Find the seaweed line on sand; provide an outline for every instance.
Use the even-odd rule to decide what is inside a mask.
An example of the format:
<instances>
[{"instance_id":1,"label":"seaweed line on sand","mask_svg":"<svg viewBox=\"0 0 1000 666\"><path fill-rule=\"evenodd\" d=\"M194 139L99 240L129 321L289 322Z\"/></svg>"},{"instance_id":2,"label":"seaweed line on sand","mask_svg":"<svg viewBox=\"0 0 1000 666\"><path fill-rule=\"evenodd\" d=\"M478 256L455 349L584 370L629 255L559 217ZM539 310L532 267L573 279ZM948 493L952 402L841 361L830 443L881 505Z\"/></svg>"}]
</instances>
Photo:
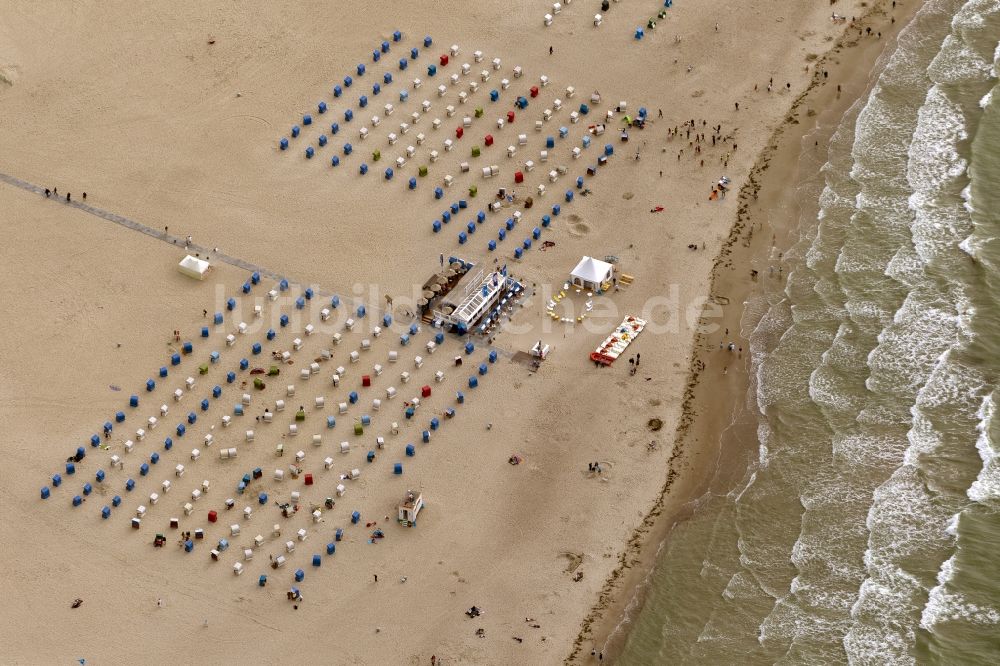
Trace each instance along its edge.
<instances>
[{"instance_id":1,"label":"seaweed line on sand","mask_svg":"<svg viewBox=\"0 0 1000 666\"><path fill-rule=\"evenodd\" d=\"M685 441L695 418L693 407L700 374L697 366L706 334L699 332L695 337L688 369L688 378L683 395L680 418L675 433L675 443L669 460L666 478L659 494L640 524L634 530L618 559L618 563L606 580L595 603L583 621L570 653L564 660L564 664L576 663L585 643L593 639L592 628L605 617L605 612L620 600L619 587L629 570L640 562L639 555L648 544L645 537L652 529L663 512L666 500L678 476L679 463L686 458ZM846 31L816 62L810 83L794 100L781 123L775 129L740 189L736 218L713 266L709 291L712 300L717 300L716 288L722 269L728 267L725 259L729 257L750 222L749 200L756 200L761 188L761 180L779 146L779 141L789 127L799 124L798 111L813 91L823 83L821 72L825 64L845 47L857 45L857 40L848 39ZM861 28L873 16L886 14L882 6L874 5L854 23ZM751 224L745 241L753 235ZM699 331L705 322L703 317L699 322Z\"/></svg>"}]
</instances>

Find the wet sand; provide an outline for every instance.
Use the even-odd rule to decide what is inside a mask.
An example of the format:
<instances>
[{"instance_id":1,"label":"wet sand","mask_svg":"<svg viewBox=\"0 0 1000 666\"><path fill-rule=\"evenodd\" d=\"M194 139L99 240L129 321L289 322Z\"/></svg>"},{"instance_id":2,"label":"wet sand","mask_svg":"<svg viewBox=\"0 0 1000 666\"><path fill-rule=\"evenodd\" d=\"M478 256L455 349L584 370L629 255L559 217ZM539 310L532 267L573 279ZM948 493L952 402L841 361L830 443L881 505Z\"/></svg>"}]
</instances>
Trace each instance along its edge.
<instances>
[{"instance_id":1,"label":"wet sand","mask_svg":"<svg viewBox=\"0 0 1000 666\"><path fill-rule=\"evenodd\" d=\"M672 528L687 518L707 494L725 493L742 478L749 462L758 455L756 404L752 393L753 378L748 376L749 353L737 358L719 346L737 339L737 345L749 350L748 337L766 308L767 297L779 298L784 278L779 271L781 250L795 242L798 219L816 209L816 201L799 196L802 183L816 178L825 160L825 146L846 110L868 94L880 55L891 50L895 37L919 9L920 3L897 3L895 10L886 3L868 9L855 25L883 32L880 40L873 37L857 38L857 28L849 31L815 62L813 78L792 104L789 116L778 126L754 166L740 196L741 203L729 237L712 272L712 294L725 310L721 331L699 337L689 369L689 378L672 458L672 469L683 467L688 473L668 475L661 499L633 535L619 565L604 586L599 602L591 611L576 642L577 648L594 646L614 661L628 635L630 619L642 611L643 594L663 543L670 538ZM748 270L758 270L758 279L746 279Z\"/></svg>"}]
</instances>

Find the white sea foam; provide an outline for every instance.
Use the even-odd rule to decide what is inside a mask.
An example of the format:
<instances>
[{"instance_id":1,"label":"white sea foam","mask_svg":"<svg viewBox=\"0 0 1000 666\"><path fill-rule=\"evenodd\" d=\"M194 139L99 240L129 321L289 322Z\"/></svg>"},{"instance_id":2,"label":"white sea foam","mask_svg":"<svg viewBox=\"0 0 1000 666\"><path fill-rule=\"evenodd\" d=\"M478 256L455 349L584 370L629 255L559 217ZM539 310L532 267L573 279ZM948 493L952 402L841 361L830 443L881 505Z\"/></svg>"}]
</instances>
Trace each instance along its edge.
<instances>
[{"instance_id":1,"label":"white sea foam","mask_svg":"<svg viewBox=\"0 0 1000 666\"><path fill-rule=\"evenodd\" d=\"M971 189L971 182L962 189L961 194L964 203L963 205L966 210L971 214L976 212L973 203L973 197Z\"/></svg>"},{"instance_id":2,"label":"white sea foam","mask_svg":"<svg viewBox=\"0 0 1000 666\"><path fill-rule=\"evenodd\" d=\"M842 321L839 326L834 340L829 349L822 354L821 360L824 365L835 367L838 373L862 372L866 369L865 359L867 350L863 348L857 332L862 327L853 322Z\"/></svg>"},{"instance_id":3,"label":"white sea foam","mask_svg":"<svg viewBox=\"0 0 1000 666\"><path fill-rule=\"evenodd\" d=\"M920 283L924 278L923 270L924 264L911 244L904 244L897 251L886 267L885 275L903 284L913 287Z\"/></svg>"},{"instance_id":4,"label":"white sea foam","mask_svg":"<svg viewBox=\"0 0 1000 666\"><path fill-rule=\"evenodd\" d=\"M759 586L753 581L752 577L745 572L740 571L733 575L722 593L723 598L729 600L733 600L743 596L756 596L760 591Z\"/></svg>"},{"instance_id":5,"label":"white sea foam","mask_svg":"<svg viewBox=\"0 0 1000 666\"><path fill-rule=\"evenodd\" d=\"M922 610L920 624L923 629L931 631L938 622L960 620L980 625L994 625L1000 623L1000 611L994 608L978 605L970 602L960 593L949 591L949 585L956 575L956 556L953 555L942 563L937 576L938 585L931 589L928 596L928 601Z\"/></svg>"},{"instance_id":6,"label":"white sea foam","mask_svg":"<svg viewBox=\"0 0 1000 666\"><path fill-rule=\"evenodd\" d=\"M973 235L970 235L959 244L959 248L971 257L978 259L980 255L980 249L984 246L984 242Z\"/></svg>"},{"instance_id":7,"label":"white sea foam","mask_svg":"<svg viewBox=\"0 0 1000 666\"><path fill-rule=\"evenodd\" d=\"M758 452L759 460L759 464L761 468L766 468L769 463L769 451L767 447L764 443L760 443Z\"/></svg>"},{"instance_id":8,"label":"white sea foam","mask_svg":"<svg viewBox=\"0 0 1000 666\"><path fill-rule=\"evenodd\" d=\"M968 0L959 10L955 15L951 24L953 30L957 32L967 29L980 27L984 25L986 15L995 13L1000 11L1000 2L997 0Z\"/></svg>"},{"instance_id":9,"label":"white sea foam","mask_svg":"<svg viewBox=\"0 0 1000 666\"><path fill-rule=\"evenodd\" d=\"M928 455L936 451L941 442L939 435L935 430L929 418L922 413L915 405L911 410L913 417L913 426L907 434L909 445L905 451L904 463L908 465L918 465L921 456Z\"/></svg>"},{"instance_id":10,"label":"white sea foam","mask_svg":"<svg viewBox=\"0 0 1000 666\"><path fill-rule=\"evenodd\" d=\"M908 202L913 214L911 229L916 250L923 261L929 263L938 255L948 252L971 232L972 225L968 212L949 192L952 182L965 176L969 163L958 153L958 145L967 138L965 119L960 107L949 99L940 85L935 84L928 92L925 102L920 111L910 150L910 159L907 169L907 179L914 191Z\"/></svg>"},{"instance_id":11,"label":"white sea foam","mask_svg":"<svg viewBox=\"0 0 1000 666\"><path fill-rule=\"evenodd\" d=\"M879 344L869 355L868 362L873 371L865 383L871 391L904 394L914 392L923 384L934 365L945 351L956 342L956 328L953 314L929 302L934 296L923 292L911 291L895 315L893 324L878 334Z\"/></svg>"},{"instance_id":12,"label":"white sea foam","mask_svg":"<svg viewBox=\"0 0 1000 666\"><path fill-rule=\"evenodd\" d=\"M912 232L916 252L900 249L886 267L887 274L912 288L888 327L879 336L879 343L869 356L872 373L867 385L871 390L913 397L904 463L876 491L866 522L870 535L864 561L868 576L859 587L857 601L850 612L855 621L843 641L850 660L862 663L912 663L915 628L909 618L922 606L924 589L917 579L901 567L904 561L947 546L955 537L944 530L954 514L930 496L918 467L921 456L939 449L944 441L926 409L955 399L955 409L964 407L955 392L971 387L959 379L961 371L952 364L949 351L964 339L962 316L968 310L960 290L952 288L941 293L922 267L939 256L949 257L969 231L969 220L961 202L949 199L953 181L964 176L967 165L955 148L967 136L961 111L937 85L927 91L908 150L907 179L913 193L908 202L912 212ZM988 73L988 65L954 36L947 38L927 72L936 80L963 80ZM859 414L859 423L891 422L895 417L891 409L873 406ZM844 455L858 455L858 438L846 438L835 442L835 450Z\"/></svg>"},{"instance_id":13,"label":"white sea foam","mask_svg":"<svg viewBox=\"0 0 1000 666\"><path fill-rule=\"evenodd\" d=\"M749 490L756 480L758 472L754 471L750 475L744 485L733 490L728 493L728 498L735 503L739 502L745 492Z\"/></svg>"},{"instance_id":14,"label":"white sea foam","mask_svg":"<svg viewBox=\"0 0 1000 666\"><path fill-rule=\"evenodd\" d=\"M946 596L944 589L945 585L951 581L954 577L955 555L953 555L941 564L937 577L938 585L931 589L929 593L929 599L922 612L921 620L920 624L922 628L930 630L935 622L940 618L941 614L940 610Z\"/></svg>"},{"instance_id":15,"label":"white sea foam","mask_svg":"<svg viewBox=\"0 0 1000 666\"><path fill-rule=\"evenodd\" d=\"M858 415L857 420L859 424L867 426L889 426L909 423L909 418L888 406L877 404L873 404L865 407Z\"/></svg>"},{"instance_id":16,"label":"white sea foam","mask_svg":"<svg viewBox=\"0 0 1000 666\"><path fill-rule=\"evenodd\" d=\"M972 501L981 503L993 501L1000 499L1000 461L997 450L990 436L991 427L996 408L994 394L990 393L983 399L982 404L978 412L979 422L976 429L980 432L976 442L976 448L983 463L982 468L976 479L967 491L967 495Z\"/></svg>"},{"instance_id":17,"label":"white sea foam","mask_svg":"<svg viewBox=\"0 0 1000 666\"><path fill-rule=\"evenodd\" d=\"M981 57L959 35L950 35L945 39L941 50L932 62L927 72L933 80L940 83L959 84L957 83L984 81L991 78L992 63Z\"/></svg>"},{"instance_id":18,"label":"white sea foam","mask_svg":"<svg viewBox=\"0 0 1000 666\"><path fill-rule=\"evenodd\" d=\"M813 402L825 408L847 411L858 401L850 396L839 382L841 378L824 366L820 366L810 376L808 392Z\"/></svg>"},{"instance_id":19,"label":"white sea foam","mask_svg":"<svg viewBox=\"0 0 1000 666\"><path fill-rule=\"evenodd\" d=\"M877 646L892 663L912 663L909 648L915 641L915 630L908 619L924 593L924 588L917 579L896 564L905 558L916 556L926 548L940 547L947 536L943 532L928 528L936 523L944 524L946 518L927 492L916 468L907 464L897 470L890 479L878 489L866 522L870 533L869 546L864 558L868 576L860 587L857 601L852 608L851 614L855 621L844 640L849 654L861 654Z\"/></svg>"},{"instance_id":20,"label":"white sea foam","mask_svg":"<svg viewBox=\"0 0 1000 666\"><path fill-rule=\"evenodd\" d=\"M907 657L899 648L912 643L913 633L906 619L921 600L922 587L914 577L902 569L898 563L945 547L956 538L955 515L930 495L919 472L920 456L938 451L944 440L924 410L947 404L960 412L970 407L968 395L974 396L984 388L983 377L970 369L957 367L946 352L939 358L925 384L918 393L912 411L912 426L908 433L909 445L905 453L905 463L874 493L875 499L866 521L870 534L865 563L869 576L861 587L852 614L857 620L845 640L845 644L860 649L866 641L877 640L898 659ZM991 617L982 609L974 609L940 588L925 617L940 617L942 608L950 609L949 613L977 613L980 620Z\"/></svg>"},{"instance_id":21,"label":"white sea foam","mask_svg":"<svg viewBox=\"0 0 1000 666\"><path fill-rule=\"evenodd\" d=\"M884 467L891 464L893 469L899 463L908 444L908 440L887 435L877 435L866 433L849 433L834 436L832 442L833 452L836 460L843 460L852 465L864 465L870 467Z\"/></svg>"},{"instance_id":22,"label":"white sea foam","mask_svg":"<svg viewBox=\"0 0 1000 666\"><path fill-rule=\"evenodd\" d=\"M993 99L996 88L994 88L989 91L980 99L979 104L980 108L985 109L991 104ZM996 75L995 70L991 71L991 73L995 79Z\"/></svg>"},{"instance_id":23,"label":"white sea foam","mask_svg":"<svg viewBox=\"0 0 1000 666\"><path fill-rule=\"evenodd\" d=\"M870 300L862 300L850 299L845 305L852 321L858 322L864 324L883 328L892 321L893 312L885 307L882 303Z\"/></svg>"}]
</instances>

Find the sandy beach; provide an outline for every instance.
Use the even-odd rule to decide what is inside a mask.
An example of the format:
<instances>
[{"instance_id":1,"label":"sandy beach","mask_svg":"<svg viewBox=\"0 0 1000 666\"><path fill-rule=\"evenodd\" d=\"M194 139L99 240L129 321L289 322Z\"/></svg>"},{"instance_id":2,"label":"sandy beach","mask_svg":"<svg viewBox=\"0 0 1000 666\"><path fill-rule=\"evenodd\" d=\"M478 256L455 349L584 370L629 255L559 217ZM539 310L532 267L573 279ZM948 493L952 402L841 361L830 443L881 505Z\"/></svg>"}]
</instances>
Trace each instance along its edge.
<instances>
[{"instance_id":1,"label":"sandy beach","mask_svg":"<svg viewBox=\"0 0 1000 666\"><path fill-rule=\"evenodd\" d=\"M816 61L812 79L791 104L791 113L775 129L745 181L736 223L724 247L723 258L712 272L712 295L737 307L727 307L722 329L738 331L743 344L765 310L768 296L782 291L781 252L796 240L798 219L814 212L815 201L800 195L804 183L816 178L825 158L825 146L844 113L870 90L872 75L849 76L849 72L870 72L920 6L916 2L894 7L876 6L858 14L854 30L872 25L885 41L860 38L850 30ZM677 442L699 462L691 465L689 473L666 479L662 501L656 505L634 535L617 571L621 573L609 579L578 640L581 645L598 637L607 657L615 656L628 632L630 623L642 604L648 576L661 547L672 531L709 493L727 493L758 451L757 427L747 389L753 379L745 374L750 359L738 359L734 374L718 367L726 352L719 347L724 338L716 334L703 336L696 342L682 417L678 423ZM762 274L761 279L748 281L738 274L748 268ZM722 408L727 418L712 417ZM886 9L894 20L886 25Z\"/></svg>"},{"instance_id":2,"label":"sandy beach","mask_svg":"<svg viewBox=\"0 0 1000 666\"><path fill-rule=\"evenodd\" d=\"M581 663L595 646L612 653L619 620L661 535L718 471L718 436L745 390L743 355L717 349L737 337L745 299L781 226L778 214L758 227L769 188L752 207L763 154L788 178L799 151L771 147L794 103L815 127L864 91L879 38L840 40L846 27L829 16L873 14L864 25L890 38L887 13L855 3L717 2L711 12L681 0L640 41L633 38L661 3L615 2L595 28L595 6L576 0L543 25L548 4L403 6L380 2L355 15L331 4L276 4L250 11L235 3L182 3L165 10L117 3L15 4L0 17L0 204L7 234L3 255L11 279L0 362L0 423L4 436L0 561L11 582L0 638L5 661L17 663L230 662L431 663ZM472 342L449 333L432 356L424 346L437 332L426 324L403 346L410 322L402 306L440 267L439 255L507 268L532 294L517 305L508 329ZM545 308L582 255L613 258L634 283L607 296L584 322L569 326L551 320ZM587 356L627 313L655 322L629 349L643 358L634 377L624 359L597 369ZM225 381L243 356L266 368L274 351L293 354L261 391ZM500 187L513 187L521 202L492 213L464 245L456 236ZM214 269L203 283L176 272L188 236ZM396 524L396 507L408 489L420 492L428 504L414 530ZM489 71L463 107L455 88L436 94L453 71L466 83ZM554 349L538 370L511 360L538 340ZM609 108L614 117L578 161L570 152ZM647 108L646 127L620 142L621 117ZM580 191L573 184L608 143L615 152ZM516 209L524 218L494 252L486 244ZM449 202L469 203L440 234L430 228ZM546 164L525 170L562 125L568 129ZM99 448L88 442L119 409L127 414ZM554 217L519 259L513 251L547 213ZM387 294L395 298L394 324L375 337ZM296 491L302 510L286 520L274 505ZM568 117L595 90L602 99L580 123ZM433 389L410 420L402 408L425 384ZM298 450L314 485L288 477ZM416 149L388 182L383 172L409 144ZM731 179L730 196L710 202L711 187L724 175ZM181 531L206 530L189 553L178 544ZM289 404L267 424L254 419L279 399ZM566 104L537 132L533 125L558 98ZM272 302L273 274L288 278L290 289ZM195 349L174 368L168 360L189 339ZM241 476L259 467L264 475L236 494ZM246 295L247 265L266 273ZM512 104L533 86L541 88L523 111ZM343 301L327 322L320 318L333 293ZM281 152L279 141L298 123L303 133ZM69 476L65 461L82 445L86 454ZM248 392L246 415L221 423ZM455 179L439 201L431 194L447 173ZM338 99L330 90L350 74L354 85ZM124 499L105 522L100 511L116 494ZM500 165L499 179L480 180L481 166ZM190 412L197 417L182 437L174 429ZM299 310L294 301L308 287L317 295ZM215 562L208 554L222 538L231 543ZM70 503L86 482L93 488L79 507ZM147 508L139 530L129 526L139 504ZM588 298L569 289L575 316ZM238 459L220 460L218 449L239 447ZM360 436L351 427L364 414L373 418ZM494 121L513 109L518 119L500 128ZM545 175L559 164L568 170L553 183ZM471 123L462 140L454 132L466 114ZM337 366L347 367L339 387L329 380ZM292 585L302 590L301 603L285 598ZM154 534L166 534L166 548L153 548ZM357 468L361 478L341 481L338 475ZM799 143L801 127L779 138ZM159 423L137 440L150 415ZM420 51L404 72L396 62ZM352 390L361 399L338 412ZM422 443L431 417L441 424ZM398 124L419 115L406 135ZM373 63L383 39L391 50ZM460 52L440 65L453 43Z\"/></svg>"}]
</instances>

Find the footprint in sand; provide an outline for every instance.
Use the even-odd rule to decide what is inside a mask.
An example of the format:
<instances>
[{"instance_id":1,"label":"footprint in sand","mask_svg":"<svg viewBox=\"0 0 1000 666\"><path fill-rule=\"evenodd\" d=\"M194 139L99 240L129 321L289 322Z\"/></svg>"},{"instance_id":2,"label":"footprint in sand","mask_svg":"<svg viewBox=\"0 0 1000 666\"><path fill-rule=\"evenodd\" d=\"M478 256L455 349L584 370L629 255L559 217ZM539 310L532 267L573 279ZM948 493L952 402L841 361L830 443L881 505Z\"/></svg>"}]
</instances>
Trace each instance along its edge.
<instances>
[{"instance_id":1,"label":"footprint in sand","mask_svg":"<svg viewBox=\"0 0 1000 666\"><path fill-rule=\"evenodd\" d=\"M576 571L583 562L583 553L564 552L560 555L568 560L565 573L572 573Z\"/></svg>"},{"instance_id":2,"label":"footprint in sand","mask_svg":"<svg viewBox=\"0 0 1000 666\"><path fill-rule=\"evenodd\" d=\"M0 64L0 89L13 86L19 78L20 70L16 65L6 65Z\"/></svg>"}]
</instances>

